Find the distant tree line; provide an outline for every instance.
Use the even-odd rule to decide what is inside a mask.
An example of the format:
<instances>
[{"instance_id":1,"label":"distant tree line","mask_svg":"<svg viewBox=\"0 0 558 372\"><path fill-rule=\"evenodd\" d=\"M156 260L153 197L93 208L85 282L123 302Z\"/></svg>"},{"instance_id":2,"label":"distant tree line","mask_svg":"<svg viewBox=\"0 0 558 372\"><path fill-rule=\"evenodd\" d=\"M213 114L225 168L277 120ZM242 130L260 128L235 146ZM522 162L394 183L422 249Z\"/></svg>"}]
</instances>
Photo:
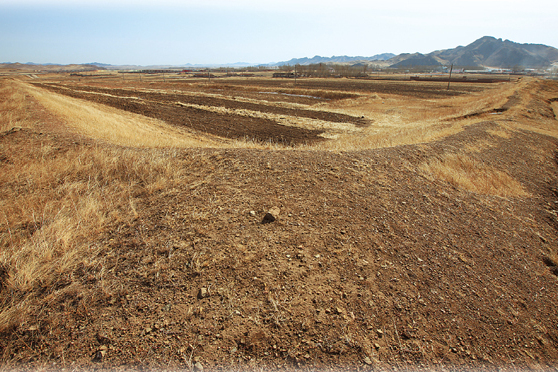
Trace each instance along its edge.
<instances>
[{"instance_id":1,"label":"distant tree line","mask_svg":"<svg viewBox=\"0 0 558 372\"><path fill-rule=\"evenodd\" d=\"M291 65L283 65L278 68L284 73L296 73L296 77L367 77L369 72L376 70L378 68L371 67L366 64L349 65L343 64L331 64L320 63L316 64L302 65L298 64L293 66Z\"/></svg>"}]
</instances>

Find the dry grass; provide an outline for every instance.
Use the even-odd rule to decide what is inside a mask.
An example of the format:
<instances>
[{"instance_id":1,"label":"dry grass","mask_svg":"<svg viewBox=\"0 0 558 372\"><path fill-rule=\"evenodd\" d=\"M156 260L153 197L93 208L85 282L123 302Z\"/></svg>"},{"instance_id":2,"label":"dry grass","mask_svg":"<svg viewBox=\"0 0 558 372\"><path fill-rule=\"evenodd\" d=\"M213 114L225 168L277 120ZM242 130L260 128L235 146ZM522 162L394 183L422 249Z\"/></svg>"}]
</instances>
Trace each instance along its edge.
<instances>
[{"instance_id":1,"label":"dry grass","mask_svg":"<svg viewBox=\"0 0 558 372\"><path fill-rule=\"evenodd\" d=\"M10 161L2 163L0 175L0 258L0 289L4 295L0 297L0 332L26 320L26 313L45 305L46 297L51 299L56 296L57 284L64 281L77 265L88 268L98 264L96 256L102 247L99 242L99 237L110 224L126 222L136 217L138 213L135 200L138 196L164 189L172 189L177 183L185 181L184 167L177 166L172 149L167 151L130 149L101 146L77 147L61 150L57 143L43 136L38 140L33 140L31 130L29 140L24 147L10 139L2 142L1 153L10 155ZM3 108L10 107L10 116L3 112L0 122L2 129L16 125L33 129L35 124L25 114L26 105L21 87L3 84ZM22 133L13 133L8 136L16 136Z\"/></svg>"},{"instance_id":2,"label":"dry grass","mask_svg":"<svg viewBox=\"0 0 558 372\"><path fill-rule=\"evenodd\" d=\"M221 143L206 136L203 137L187 131L167 124L161 121L126 112L105 106L49 92L33 87L26 87L36 99L50 111L64 119L71 128L78 133L110 143L123 146L138 147L166 148L171 147L218 147Z\"/></svg>"},{"instance_id":3,"label":"dry grass","mask_svg":"<svg viewBox=\"0 0 558 372\"><path fill-rule=\"evenodd\" d=\"M387 94L381 95L374 93L367 97L363 97L320 105L320 109L328 109L332 111L366 117L374 122L371 126L360 131L342 133L335 140L318 144L318 148L322 150L345 151L369 149L411 144L432 142L462 131L465 126L488 119L480 115L470 115L477 113L487 112L503 106L518 86L504 84L489 88L481 92L443 99L420 99Z\"/></svg>"},{"instance_id":4,"label":"dry grass","mask_svg":"<svg viewBox=\"0 0 558 372\"><path fill-rule=\"evenodd\" d=\"M508 130L504 128L499 128L497 129L491 129L487 130L487 132L495 136L507 139L510 139L512 136L512 131Z\"/></svg>"},{"instance_id":5,"label":"dry grass","mask_svg":"<svg viewBox=\"0 0 558 372\"><path fill-rule=\"evenodd\" d=\"M529 196L520 183L508 174L485 164L480 160L470 156L457 154L447 154L440 158L429 160L418 167L429 177L442 180L447 182L456 187L464 189L475 193L506 197Z\"/></svg>"},{"instance_id":6,"label":"dry grass","mask_svg":"<svg viewBox=\"0 0 558 372\"><path fill-rule=\"evenodd\" d=\"M36 156L21 157L13 164L4 167L0 179L5 188L18 192L6 193L0 204L2 223L0 230L0 265L8 268L9 276L6 284L7 290L17 294L18 303L3 303L0 309L0 331L5 329L20 319L14 312L21 316L26 313L25 304L36 297L41 288L52 288L67 273L81 263L88 267L101 247L95 244L109 223L123 223L137 216L135 197L144 193L152 193L163 188L170 188L181 179L180 169L172 167L172 154L96 147L85 150L71 150L63 154L55 154L56 150L45 144Z\"/></svg>"},{"instance_id":7,"label":"dry grass","mask_svg":"<svg viewBox=\"0 0 558 372\"><path fill-rule=\"evenodd\" d=\"M45 91L38 88L21 84L20 89L29 91L39 102L51 112L62 118L71 130L82 135L111 144L136 148L194 148L198 147L211 148L242 148L265 149L276 149L285 148L280 144L257 141L249 138L243 139L228 139L216 137L205 133L201 133L167 124L165 122L114 108Z\"/></svg>"},{"instance_id":8,"label":"dry grass","mask_svg":"<svg viewBox=\"0 0 558 372\"><path fill-rule=\"evenodd\" d=\"M16 127L21 127L28 124L28 115L24 109L25 99L25 93L21 89L17 89L13 84L4 84L0 86L0 132L6 131ZM10 100L6 98L10 96Z\"/></svg>"},{"instance_id":9,"label":"dry grass","mask_svg":"<svg viewBox=\"0 0 558 372\"><path fill-rule=\"evenodd\" d=\"M558 138L558 127L556 124L556 115L558 112L558 106L556 102L548 102L547 100L555 97L554 91L550 92L546 92L538 86L533 83L532 85L527 87L521 86L518 91L521 98L520 102L506 113L508 118L511 119L507 123L510 128L517 129L526 130ZM548 84L557 84L554 82L545 82Z\"/></svg>"}]
</instances>

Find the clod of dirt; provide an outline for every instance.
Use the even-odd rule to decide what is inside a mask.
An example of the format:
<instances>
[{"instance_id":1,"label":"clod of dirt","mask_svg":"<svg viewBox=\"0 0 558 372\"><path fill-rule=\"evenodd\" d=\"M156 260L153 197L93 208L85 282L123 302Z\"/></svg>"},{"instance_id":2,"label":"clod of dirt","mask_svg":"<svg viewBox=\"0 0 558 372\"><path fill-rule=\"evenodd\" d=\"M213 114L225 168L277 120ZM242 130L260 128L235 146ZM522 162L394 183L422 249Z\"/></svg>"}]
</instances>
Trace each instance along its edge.
<instances>
[{"instance_id":1,"label":"clod of dirt","mask_svg":"<svg viewBox=\"0 0 558 372\"><path fill-rule=\"evenodd\" d=\"M276 207L273 207L268 211L262 220L261 224L271 223L275 221L279 215L280 213L280 208Z\"/></svg>"},{"instance_id":2,"label":"clod of dirt","mask_svg":"<svg viewBox=\"0 0 558 372\"><path fill-rule=\"evenodd\" d=\"M6 266L2 264L0 264L0 291L4 288L6 281L7 283L8 276L9 274Z\"/></svg>"},{"instance_id":3,"label":"clod of dirt","mask_svg":"<svg viewBox=\"0 0 558 372\"><path fill-rule=\"evenodd\" d=\"M202 364L200 362L196 362L194 366L194 372L203 372L204 369Z\"/></svg>"},{"instance_id":4,"label":"clod of dirt","mask_svg":"<svg viewBox=\"0 0 558 372\"><path fill-rule=\"evenodd\" d=\"M105 356L107 352L108 349L107 346L103 345L97 350L93 358L93 362L101 362Z\"/></svg>"},{"instance_id":5,"label":"clod of dirt","mask_svg":"<svg viewBox=\"0 0 558 372\"><path fill-rule=\"evenodd\" d=\"M101 344L103 345L104 344L110 343L110 338L103 334L99 333L97 333L96 336L97 341Z\"/></svg>"},{"instance_id":6,"label":"clod of dirt","mask_svg":"<svg viewBox=\"0 0 558 372\"><path fill-rule=\"evenodd\" d=\"M198 299L201 299L205 298L209 296L208 289L206 288L200 288L200 289L197 295Z\"/></svg>"}]
</instances>

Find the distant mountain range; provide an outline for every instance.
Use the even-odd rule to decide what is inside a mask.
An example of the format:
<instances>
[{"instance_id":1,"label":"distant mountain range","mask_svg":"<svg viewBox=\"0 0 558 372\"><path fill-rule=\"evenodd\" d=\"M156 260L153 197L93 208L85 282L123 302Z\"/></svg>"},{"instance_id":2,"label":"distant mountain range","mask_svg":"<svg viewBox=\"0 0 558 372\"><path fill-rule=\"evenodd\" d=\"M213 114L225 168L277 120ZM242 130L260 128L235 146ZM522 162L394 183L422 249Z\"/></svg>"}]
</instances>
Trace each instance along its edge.
<instances>
[{"instance_id":1,"label":"distant mountain range","mask_svg":"<svg viewBox=\"0 0 558 372\"><path fill-rule=\"evenodd\" d=\"M269 64L274 66L289 65L298 65L296 64L304 65L324 63L347 63L351 62L372 61L386 61L396 56L392 53L383 53L371 57L355 56L357 57L342 56L322 57L317 55L312 58L294 58L288 61Z\"/></svg>"},{"instance_id":2,"label":"distant mountain range","mask_svg":"<svg viewBox=\"0 0 558 372\"><path fill-rule=\"evenodd\" d=\"M524 68L544 68L558 63L558 49L540 44L522 44L507 40L497 39L490 36L485 36L466 46L459 46L453 49L439 50L427 54L415 53L405 53L398 55L390 53L379 54L371 57L354 56L337 56L327 57L315 56L311 58L295 58L284 62L261 64L251 64L242 62L226 64L199 64L195 65L189 64L179 65L139 66L135 65L119 66L96 62L79 65L66 65L44 64L40 65L32 63L0 63L0 68L21 70L32 69L67 71L71 70L110 69L165 69L213 67L239 67L258 66L305 65L322 63L329 64L377 64L384 67L403 68L422 66L431 66L452 65L462 67L472 67L513 68L517 66Z\"/></svg>"},{"instance_id":3,"label":"distant mountain range","mask_svg":"<svg viewBox=\"0 0 558 372\"><path fill-rule=\"evenodd\" d=\"M303 58L293 59L289 61L272 64L277 66L286 65L328 63L346 63L367 61L372 62L381 62L384 67L401 68L428 66L452 65L464 67L478 67L511 68L518 66L525 68L536 68L547 67L558 62L558 49L549 46L538 44L521 44L488 36L485 36L466 46L461 46L451 49L434 51L428 54L414 53L404 53L396 56L390 53L381 54L371 57L352 57L344 56Z\"/></svg>"},{"instance_id":4,"label":"distant mountain range","mask_svg":"<svg viewBox=\"0 0 558 372\"><path fill-rule=\"evenodd\" d=\"M489 36L485 36L466 46L460 46L450 49L435 51L425 55L419 53L409 54L402 54L387 61L391 67L396 68L414 66L426 66L447 65L484 67L507 68L511 68L515 66L520 66L526 68L537 68L546 67L558 62L558 49L549 46L538 44L520 44L512 41L499 39Z\"/></svg>"}]
</instances>

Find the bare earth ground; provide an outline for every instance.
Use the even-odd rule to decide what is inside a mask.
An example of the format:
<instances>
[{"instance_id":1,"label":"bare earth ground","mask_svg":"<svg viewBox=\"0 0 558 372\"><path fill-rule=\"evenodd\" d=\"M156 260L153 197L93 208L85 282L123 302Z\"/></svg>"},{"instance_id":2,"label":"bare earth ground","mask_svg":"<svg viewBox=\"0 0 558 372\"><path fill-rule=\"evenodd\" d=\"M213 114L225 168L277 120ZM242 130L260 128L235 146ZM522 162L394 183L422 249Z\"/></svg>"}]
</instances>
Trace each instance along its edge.
<instances>
[{"instance_id":1,"label":"bare earth ground","mask_svg":"<svg viewBox=\"0 0 558 372\"><path fill-rule=\"evenodd\" d=\"M176 126L194 122L189 129L236 140L253 134L257 142L304 143L303 148L226 148L138 149L133 151L169 154L170 166L185 175L181 182L148 190L134 186L131 198L132 218L110 218L99 228L95 237L83 243L95 248L92 258L60 273L52 286L35 285L38 296L26 315L0 333L0 369L66 370L85 369L147 369L262 370L479 369L558 369L558 240L556 235L558 206L557 137L545 133L556 129L557 83L533 80L497 107L455 116L451 121L478 119L455 133L430 142L354 151L326 151L309 146L327 141L320 130L281 125L272 119L247 115L228 116L209 107L220 107L307 118L358 127L373 125L376 119L314 107L316 98L274 94L264 102L251 102L264 94L234 81L224 88L235 99L210 96L211 88L192 88L187 92L149 92L145 83L132 89L129 84L99 86L86 82L42 82L36 87L159 119ZM32 158L39 149L49 145L51 158L82 149L116 146L67 131L64 120L46 110L29 94L25 112L42 126L3 131L0 135L0 169L15 166L20 158ZM458 181L452 183L433 174L426 166L460 157L479 163L479 173L503 171L510 181L487 192L472 191ZM403 85L399 93L382 84L365 92L431 100L477 93L489 88L470 86L446 94L442 88L426 86L422 97L418 87ZM360 94L364 89L359 82L336 83L318 80L298 88ZM9 246L8 235L33 235L42 227L31 222L18 225L1 224L2 244ZM0 273L3 304L25 295L9 288L11 268L5 264ZM1 196L24 192L28 185L24 177L0 184ZM262 224L265 213L275 206L281 210L274 222ZM168 82L150 89L179 90ZM268 88L280 81L264 81L254 84ZM180 106L176 102L205 106ZM508 112L521 104L521 111Z\"/></svg>"}]
</instances>

